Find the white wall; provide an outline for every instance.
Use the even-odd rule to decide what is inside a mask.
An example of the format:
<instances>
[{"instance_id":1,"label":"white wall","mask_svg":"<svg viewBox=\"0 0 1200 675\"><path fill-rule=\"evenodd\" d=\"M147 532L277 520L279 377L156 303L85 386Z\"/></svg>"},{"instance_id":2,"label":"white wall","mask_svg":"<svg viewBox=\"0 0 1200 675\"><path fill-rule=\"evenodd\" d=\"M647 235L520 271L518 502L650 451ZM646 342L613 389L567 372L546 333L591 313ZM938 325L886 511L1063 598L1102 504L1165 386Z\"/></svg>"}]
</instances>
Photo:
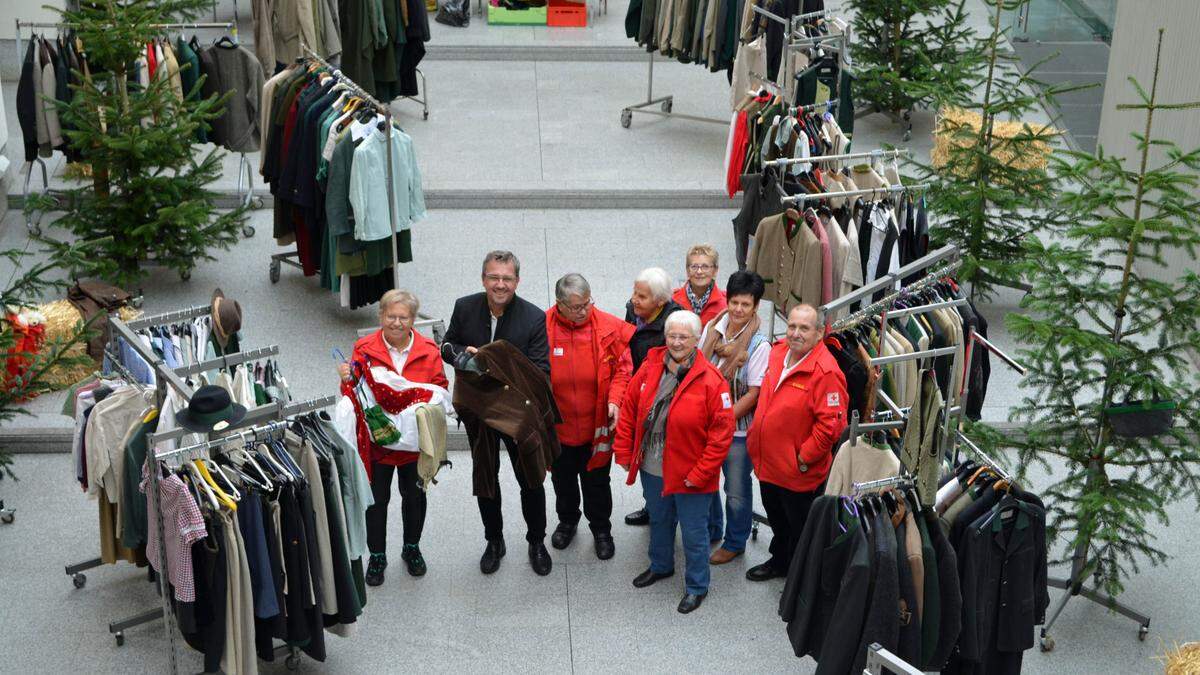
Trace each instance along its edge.
<instances>
[{"instance_id":1,"label":"white wall","mask_svg":"<svg viewBox=\"0 0 1200 675\"><path fill-rule=\"evenodd\" d=\"M1144 131L1145 110L1116 111L1117 104L1140 102L1128 79L1133 76L1148 93L1152 84L1158 28L1165 28L1158 86L1158 102L1165 103L1200 101L1200 53L1195 40L1200 32L1200 3L1196 0L1119 0L1107 77L1098 142L1107 154L1127 157L1126 167L1132 170L1138 169L1136 141L1129 134ZM1200 147L1200 110L1155 112L1151 137L1171 140L1187 151ZM1168 281L1187 271L1200 271L1200 264L1184 250L1164 252L1168 267L1139 270L1153 278ZM1151 167L1162 164L1162 155L1151 152Z\"/></svg>"},{"instance_id":2,"label":"white wall","mask_svg":"<svg viewBox=\"0 0 1200 675\"><path fill-rule=\"evenodd\" d=\"M46 5L64 8L64 0L0 0L0 39L10 40L16 38L14 22L18 19L25 21L44 21L51 22L56 21L60 18L57 13L42 7ZM28 37L28 29L23 29L22 37Z\"/></svg>"}]
</instances>

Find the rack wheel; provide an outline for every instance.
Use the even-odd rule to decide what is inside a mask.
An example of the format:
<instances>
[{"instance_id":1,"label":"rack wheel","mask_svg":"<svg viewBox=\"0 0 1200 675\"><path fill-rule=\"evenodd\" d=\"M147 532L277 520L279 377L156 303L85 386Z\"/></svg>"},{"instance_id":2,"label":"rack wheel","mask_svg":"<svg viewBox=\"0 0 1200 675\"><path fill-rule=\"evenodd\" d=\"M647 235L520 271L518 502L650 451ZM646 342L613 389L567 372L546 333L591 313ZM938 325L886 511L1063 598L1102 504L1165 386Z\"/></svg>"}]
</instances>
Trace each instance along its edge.
<instances>
[{"instance_id":1,"label":"rack wheel","mask_svg":"<svg viewBox=\"0 0 1200 675\"><path fill-rule=\"evenodd\" d=\"M758 536L758 531L759 529L757 523L752 527L751 534L751 539L757 542Z\"/></svg>"},{"instance_id":2,"label":"rack wheel","mask_svg":"<svg viewBox=\"0 0 1200 675\"><path fill-rule=\"evenodd\" d=\"M244 237L251 238L255 236L256 230L253 226L244 226L242 230Z\"/></svg>"},{"instance_id":3,"label":"rack wheel","mask_svg":"<svg viewBox=\"0 0 1200 675\"><path fill-rule=\"evenodd\" d=\"M423 111L423 120L428 120L429 118L429 113L426 109L426 111Z\"/></svg>"},{"instance_id":4,"label":"rack wheel","mask_svg":"<svg viewBox=\"0 0 1200 675\"><path fill-rule=\"evenodd\" d=\"M123 632L117 632L115 635L116 646L124 646L124 636Z\"/></svg>"},{"instance_id":5,"label":"rack wheel","mask_svg":"<svg viewBox=\"0 0 1200 675\"><path fill-rule=\"evenodd\" d=\"M77 573L72 576L72 583L76 589L82 589L86 584L87 579L86 575L81 573Z\"/></svg>"},{"instance_id":6,"label":"rack wheel","mask_svg":"<svg viewBox=\"0 0 1200 675\"><path fill-rule=\"evenodd\" d=\"M668 99L661 104L661 108L662 112L667 113L671 113L673 106L673 99Z\"/></svg>"},{"instance_id":7,"label":"rack wheel","mask_svg":"<svg viewBox=\"0 0 1200 675\"><path fill-rule=\"evenodd\" d=\"M1149 631L1149 624L1145 624L1140 627L1138 633L1138 641L1145 641Z\"/></svg>"},{"instance_id":8,"label":"rack wheel","mask_svg":"<svg viewBox=\"0 0 1200 675\"><path fill-rule=\"evenodd\" d=\"M5 512L0 514L0 522L3 522L5 524L12 524L15 519L15 512Z\"/></svg>"},{"instance_id":9,"label":"rack wheel","mask_svg":"<svg viewBox=\"0 0 1200 675\"><path fill-rule=\"evenodd\" d=\"M299 663L299 657L294 655L290 655L285 659L285 664L286 668L290 671L294 671L298 669Z\"/></svg>"},{"instance_id":10,"label":"rack wheel","mask_svg":"<svg viewBox=\"0 0 1200 675\"><path fill-rule=\"evenodd\" d=\"M632 112L627 109L622 111L620 121L622 127L627 129L630 128L631 123L632 119Z\"/></svg>"},{"instance_id":11,"label":"rack wheel","mask_svg":"<svg viewBox=\"0 0 1200 675\"><path fill-rule=\"evenodd\" d=\"M31 236L38 237L42 235L42 230L40 225L30 223L28 226L28 231Z\"/></svg>"},{"instance_id":12,"label":"rack wheel","mask_svg":"<svg viewBox=\"0 0 1200 675\"><path fill-rule=\"evenodd\" d=\"M1039 647L1041 652L1047 653L1053 651L1055 647L1055 642L1052 636L1042 636L1039 641Z\"/></svg>"},{"instance_id":13,"label":"rack wheel","mask_svg":"<svg viewBox=\"0 0 1200 675\"><path fill-rule=\"evenodd\" d=\"M904 131L903 138L903 142L907 142L911 140L912 134L911 129Z\"/></svg>"},{"instance_id":14,"label":"rack wheel","mask_svg":"<svg viewBox=\"0 0 1200 675\"><path fill-rule=\"evenodd\" d=\"M179 274L181 281L188 281L191 277L191 270L182 270Z\"/></svg>"},{"instance_id":15,"label":"rack wheel","mask_svg":"<svg viewBox=\"0 0 1200 675\"><path fill-rule=\"evenodd\" d=\"M271 283L276 283L280 280L281 265L279 261L272 261L269 266L269 276Z\"/></svg>"}]
</instances>

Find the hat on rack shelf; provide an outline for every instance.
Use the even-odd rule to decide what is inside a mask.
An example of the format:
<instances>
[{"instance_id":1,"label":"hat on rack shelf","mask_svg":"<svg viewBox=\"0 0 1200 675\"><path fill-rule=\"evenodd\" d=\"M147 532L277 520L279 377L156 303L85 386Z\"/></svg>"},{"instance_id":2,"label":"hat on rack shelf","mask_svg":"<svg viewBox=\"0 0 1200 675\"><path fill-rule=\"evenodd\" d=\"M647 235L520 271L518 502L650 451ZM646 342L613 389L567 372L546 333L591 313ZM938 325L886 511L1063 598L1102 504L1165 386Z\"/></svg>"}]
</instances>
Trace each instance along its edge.
<instances>
[{"instance_id":1,"label":"hat on rack shelf","mask_svg":"<svg viewBox=\"0 0 1200 675\"><path fill-rule=\"evenodd\" d=\"M240 305L237 301L226 298L221 289L217 288L214 292L211 304L211 314L213 326L213 332L218 342L222 348L226 347L231 336L241 330L242 312Z\"/></svg>"},{"instance_id":2,"label":"hat on rack shelf","mask_svg":"<svg viewBox=\"0 0 1200 675\"><path fill-rule=\"evenodd\" d=\"M206 385L199 388L191 398L186 409L179 411L176 415L177 424L191 431L206 433L223 430L241 421L247 413L246 407L233 403L228 391L221 387L213 385Z\"/></svg>"}]
</instances>

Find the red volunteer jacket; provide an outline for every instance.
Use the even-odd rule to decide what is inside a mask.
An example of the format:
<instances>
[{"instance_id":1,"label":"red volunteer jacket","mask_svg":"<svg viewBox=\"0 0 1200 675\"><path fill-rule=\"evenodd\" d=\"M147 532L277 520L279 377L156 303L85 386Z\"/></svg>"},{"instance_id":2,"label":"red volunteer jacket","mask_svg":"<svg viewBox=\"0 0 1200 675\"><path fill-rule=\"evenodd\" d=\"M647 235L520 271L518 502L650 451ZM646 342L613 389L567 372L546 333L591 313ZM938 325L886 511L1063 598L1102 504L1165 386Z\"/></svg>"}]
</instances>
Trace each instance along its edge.
<instances>
[{"instance_id":1,"label":"red volunteer jacket","mask_svg":"<svg viewBox=\"0 0 1200 675\"><path fill-rule=\"evenodd\" d=\"M629 340L635 330L634 326L594 307L589 312L588 321L580 328L559 315L556 305L546 311L546 320L552 391L564 421L555 428L563 445L592 445L593 453L587 465L587 470L606 466L612 459L611 443L613 430L608 428L608 403L621 404L631 375L631 360L620 358L628 349ZM575 381L579 373L590 373L592 382L580 383ZM581 340L574 335L579 331L589 331L593 339Z\"/></svg>"},{"instance_id":2,"label":"red volunteer jacket","mask_svg":"<svg viewBox=\"0 0 1200 675\"><path fill-rule=\"evenodd\" d=\"M727 308L727 302L726 293L714 282L714 287L707 302L699 316L702 327L707 326L710 321ZM674 291L672 299L684 309L691 311L693 307L687 296L686 284Z\"/></svg>"},{"instance_id":3,"label":"red volunteer jacket","mask_svg":"<svg viewBox=\"0 0 1200 675\"><path fill-rule=\"evenodd\" d=\"M677 389L668 410L663 467L664 495L679 493L711 493L718 489L721 466L729 450L735 426L727 381L713 365L698 351L692 367ZM664 358L666 347L657 347L650 350L642 365L629 383L619 417L613 447L618 463L629 466L627 484L634 484L642 459L641 444L647 420L665 367ZM685 479L695 487L685 486Z\"/></svg>"},{"instance_id":4,"label":"red volunteer jacket","mask_svg":"<svg viewBox=\"0 0 1200 675\"><path fill-rule=\"evenodd\" d=\"M437 344L414 329L410 352L400 375L413 382L433 384L449 389L449 383L444 371L444 366ZM366 368L369 360L370 366L384 366L396 372L381 329L357 340L352 351L351 362ZM417 461L420 453L410 452L395 452L376 447L373 443L367 448L360 442L359 452L370 476L373 457L380 463L395 466L401 466ZM365 422L359 410L353 383L343 383L342 392L354 398L360 439L369 439Z\"/></svg>"},{"instance_id":5,"label":"red volunteer jacket","mask_svg":"<svg viewBox=\"0 0 1200 675\"><path fill-rule=\"evenodd\" d=\"M747 448L758 479L797 492L810 492L818 489L827 476L832 462L832 449L847 423L847 388L843 373L823 342L816 345L806 359L788 375L777 389L788 348L786 340L780 340L772 349L768 367L758 398L753 422L747 437Z\"/></svg>"}]
</instances>

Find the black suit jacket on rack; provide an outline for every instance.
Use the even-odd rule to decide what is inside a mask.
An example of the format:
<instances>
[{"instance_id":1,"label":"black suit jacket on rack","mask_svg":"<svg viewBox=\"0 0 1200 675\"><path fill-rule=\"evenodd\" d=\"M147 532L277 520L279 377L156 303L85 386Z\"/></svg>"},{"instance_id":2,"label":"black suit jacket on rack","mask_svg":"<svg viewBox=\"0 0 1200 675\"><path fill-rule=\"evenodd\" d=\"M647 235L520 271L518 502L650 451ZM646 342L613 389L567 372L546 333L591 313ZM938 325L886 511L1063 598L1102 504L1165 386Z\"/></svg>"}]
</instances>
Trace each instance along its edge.
<instances>
[{"instance_id":1,"label":"black suit jacket on rack","mask_svg":"<svg viewBox=\"0 0 1200 675\"><path fill-rule=\"evenodd\" d=\"M526 300L515 296L498 320L495 335L491 337L491 322L486 293L481 292L457 299L441 348L442 357L448 363L453 363L455 357L469 346L478 348L495 340L505 340L514 346L544 372L549 373L549 352L545 321L545 312Z\"/></svg>"}]
</instances>

